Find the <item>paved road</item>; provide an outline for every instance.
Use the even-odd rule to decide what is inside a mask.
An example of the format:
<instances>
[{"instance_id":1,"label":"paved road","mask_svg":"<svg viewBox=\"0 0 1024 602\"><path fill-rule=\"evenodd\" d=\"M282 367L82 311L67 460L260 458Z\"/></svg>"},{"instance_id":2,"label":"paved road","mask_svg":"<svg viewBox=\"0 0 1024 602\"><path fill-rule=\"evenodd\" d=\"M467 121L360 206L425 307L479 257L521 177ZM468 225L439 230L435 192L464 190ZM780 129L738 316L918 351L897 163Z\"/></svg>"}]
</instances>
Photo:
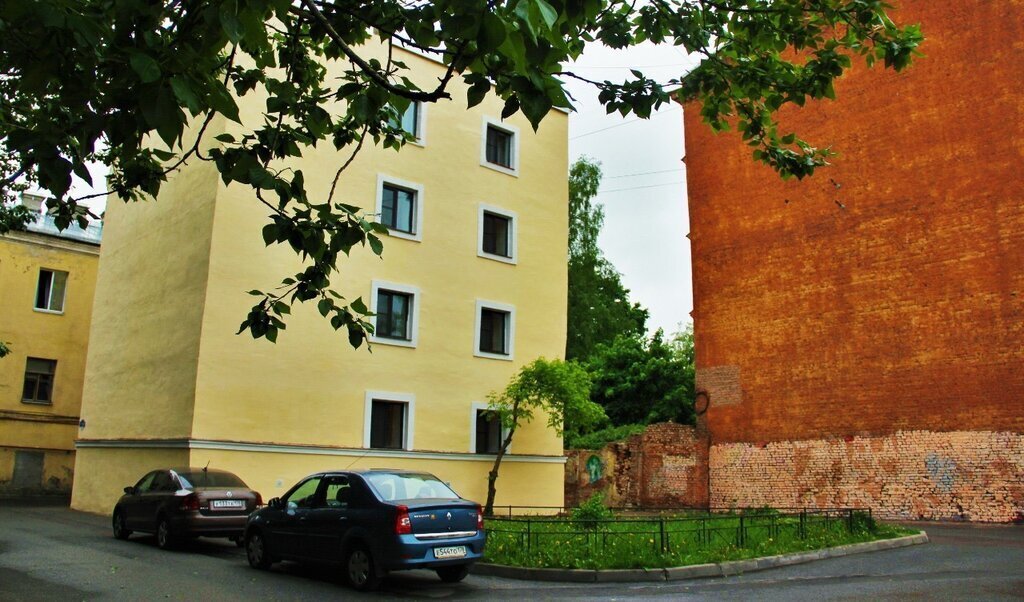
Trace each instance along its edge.
<instances>
[{"instance_id":1,"label":"paved road","mask_svg":"<svg viewBox=\"0 0 1024 602\"><path fill-rule=\"evenodd\" d=\"M856 600L901 599L977 600L1024 599L1024 527L924 524L932 544L835 559L727 578L651 584L550 584L471 576L458 585L443 584L429 571L401 573L387 577L380 594L360 595L342 585L331 571L286 563L267 573L249 568L240 549L220 540L200 540L181 552L161 552L151 537L135 536L128 543L111 538L107 518L71 511L65 508L6 504L0 505L0 601L63 600L285 600L430 598L435 599L558 599L617 600L643 598L738 600Z\"/></svg>"}]
</instances>

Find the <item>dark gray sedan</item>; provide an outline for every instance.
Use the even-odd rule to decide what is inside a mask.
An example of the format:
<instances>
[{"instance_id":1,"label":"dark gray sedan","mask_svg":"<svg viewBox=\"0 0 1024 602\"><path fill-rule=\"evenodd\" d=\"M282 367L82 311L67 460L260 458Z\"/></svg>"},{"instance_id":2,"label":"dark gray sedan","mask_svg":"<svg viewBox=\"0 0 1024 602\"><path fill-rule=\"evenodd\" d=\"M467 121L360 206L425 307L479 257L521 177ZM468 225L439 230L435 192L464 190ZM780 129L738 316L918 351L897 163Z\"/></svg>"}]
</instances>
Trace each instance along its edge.
<instances>
[{"instance_id":1,"label":"dark gray sedan","mask_svg":"<svg viewBox=\"0 0 1024 602\"><path fill-rule=\"evenodd\" d=\"M156 469L142 477L135 485L124 488L124 494L117 503L112 514L113 535L119 539L126 539L135 531L155 534L158 545L164 549L173 547L184 538L202 536L231 538L240 544L248 515L263 504L259 493L252 490L237 476L226 471L203 468Z\"/></svg>"},{"instance_id":2,"label":"dark gray sedan","mask_svg":"<svg viewBox=\"0 0 1024 602\"><path fill-rule=\"evenodd\" d=\"M248 562L254 567L264 569L281 560L289 560L338 564L351 585L358 590L374 590L387 571L420 568L433 569L444 582L458 582L466 576L471 565L482 557L486 539L480 505L462 498L435 476L422 472L376 469L364 471L339 471L314 474L302 480L280 498L271 499L267 506L249 516L245 533Z\"/></svg>"}]
</instances>

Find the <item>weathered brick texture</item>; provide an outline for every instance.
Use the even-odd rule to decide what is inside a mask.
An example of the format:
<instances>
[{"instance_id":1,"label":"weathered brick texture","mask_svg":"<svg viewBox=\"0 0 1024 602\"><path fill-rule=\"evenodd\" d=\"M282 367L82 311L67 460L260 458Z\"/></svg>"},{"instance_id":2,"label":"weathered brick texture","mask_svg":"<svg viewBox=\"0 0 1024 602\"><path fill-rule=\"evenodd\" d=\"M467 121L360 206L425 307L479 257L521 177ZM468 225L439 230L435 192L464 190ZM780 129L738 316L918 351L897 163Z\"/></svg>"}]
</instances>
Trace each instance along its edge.
<instances>
[{"instance_id":1,"label":"weathered brick texture","mask_svg":"<svg viewBox=\"0 0 1024 602\"><path fill-rule=\"evenodd\" d=\"M648 426L643 433L633 436L623 442L612 443L599 450L567 450L565 501L566 506L574 506L599 490L605 492L605 501L609 506L654 508L661 507L705 507L708 502L708 441L705 431L667 422ZM601 464L599 479L592 483L588 465L591 457L597 457Z\"/></svg>"},{"instance_id":2,"label":"weathered brick texture","mask_svg":"<svg viewBox=\"0 0 1024 602\"><path fill-rule=\"evenodd\" d=\"M803 181L782 181L769 168L753 162L736 133L712 134L691 105L685 111L686 154L694 280L695 351L698 375L735 366L741 376L741 403L712 403L705 417L714 444L742 443L751 450L764 443L853 437L884 442L900 431L944 433L1024 433L1024 161L1024 106L1020 94L1024 60L1024 3L1020 1L905 0L893 14L898 23L920 23L927 39L914 65L903 73L858 67L836 84L838 99L782 112L783 129L835 150L834 164ZM957 516L959 503L947 495L945 508L914 498L919 492L902 482L884 483L882 477L905 474L889 470L851 481L885 485L891 509L925 505L923 515ZM1017 468L969 472L1006 481L1000 491L1024 480L1019 463L994 435L975 438L976 462ZM835 470L847 475L868 469L839 456ZM773 458L788 466L797 462L781 453L803 443L781 443ZM712 468L714 487L726 487L726 478ZM756 505L769 500L747 496L744 500ZM993 490L986 481L972 490ZM993 516L980 510L973 517Z\"/></svg>"},{"instance_id":3,"label":"weathered brick texture","mask_svg":"<svg viewBox=\"0 0 1024 602\"><path fill-rule=\"evenodd\" d=\"M948 519L993 522L1017 521L1024 508L1024 434L1002 432L949 432L901 431L888 436L841 438L767 443L763 445L740 443L713 445L710 452L711 482L711 502L713 506L834 507L872 508L877 516L890 518L941 520Z\"/></svg>"}]
</instances>

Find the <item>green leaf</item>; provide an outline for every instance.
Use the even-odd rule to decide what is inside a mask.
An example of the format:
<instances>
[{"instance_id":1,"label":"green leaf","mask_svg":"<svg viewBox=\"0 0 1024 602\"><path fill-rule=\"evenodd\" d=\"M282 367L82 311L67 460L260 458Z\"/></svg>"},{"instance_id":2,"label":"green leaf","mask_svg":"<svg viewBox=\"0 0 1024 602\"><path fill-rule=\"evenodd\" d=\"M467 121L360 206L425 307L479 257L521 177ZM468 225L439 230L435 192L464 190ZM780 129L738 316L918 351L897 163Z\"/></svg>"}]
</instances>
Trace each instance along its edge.
<instances>
[{"instance_id":1,"label":"green leaf","mask_svg":"<svg viewBox=\"0 0 1024 602\"><path fill-rule=\"evenodd\" d=\"M367 239L372 250L376 255L380 256L383 251L383 244L379 238L371 234L367 235Z\"/></svg>"},{"instance_id":2,"label":"green leaf","mask_svg":"<svg viewBox=\"0 0 1024 602\"><path fill-rule=\"evenodd\" d=\"M161 74L161 70L158 63L151 57L142 53L132 53L129 58L129 63L132 68L140 78L143 83L150 83L159 79Z\"/></svg>"},{"instance_id":3,"label":"green leaf","mask_svg":"<svg viewBox=\"0 0 1024 602\"><path fill-rule=\"evenodd\" d=\"M533 0L538 9L543 20L549 29L553 27L558 18L558 13L555 8L550 5L546 0Z\"/></svg>"}]
</instances>

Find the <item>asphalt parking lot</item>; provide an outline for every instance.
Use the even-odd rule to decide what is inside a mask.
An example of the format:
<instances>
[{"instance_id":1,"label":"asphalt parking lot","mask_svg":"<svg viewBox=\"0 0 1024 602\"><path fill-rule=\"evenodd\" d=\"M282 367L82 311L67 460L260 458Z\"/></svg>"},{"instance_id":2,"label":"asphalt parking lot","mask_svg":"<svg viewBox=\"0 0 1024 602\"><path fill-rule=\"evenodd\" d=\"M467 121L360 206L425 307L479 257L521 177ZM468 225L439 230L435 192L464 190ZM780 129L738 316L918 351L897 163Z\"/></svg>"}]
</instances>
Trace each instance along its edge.
<instances>
[{"instance_id":1,"label":"asphalt parking lot","mask_svg":"<svg viewBox=\"0 0 1024 602\"><path fill-rule=\"evenodd\" d=\"M451 585L440 582L432 572L420 571L389 575L378 594L359 594L347 588L333 570L286 563L267 573L249 568L242 551L227 541L202 539L176 552L157 550L152 537L139 535L126 542L112 538L107 517L75 512L63 507L11 501L0 503L0 601L65 600L286 600L427 598L432 599L558 599L617 600L642 598L758 600L866 600L919 598L933 600L1024 600L1024 526L925 523L914 525L929 532L930 544L827 560L727 578L641 584L566 584L538 583L471 575L462 583Z\"/></svg>"}]
</instances>

